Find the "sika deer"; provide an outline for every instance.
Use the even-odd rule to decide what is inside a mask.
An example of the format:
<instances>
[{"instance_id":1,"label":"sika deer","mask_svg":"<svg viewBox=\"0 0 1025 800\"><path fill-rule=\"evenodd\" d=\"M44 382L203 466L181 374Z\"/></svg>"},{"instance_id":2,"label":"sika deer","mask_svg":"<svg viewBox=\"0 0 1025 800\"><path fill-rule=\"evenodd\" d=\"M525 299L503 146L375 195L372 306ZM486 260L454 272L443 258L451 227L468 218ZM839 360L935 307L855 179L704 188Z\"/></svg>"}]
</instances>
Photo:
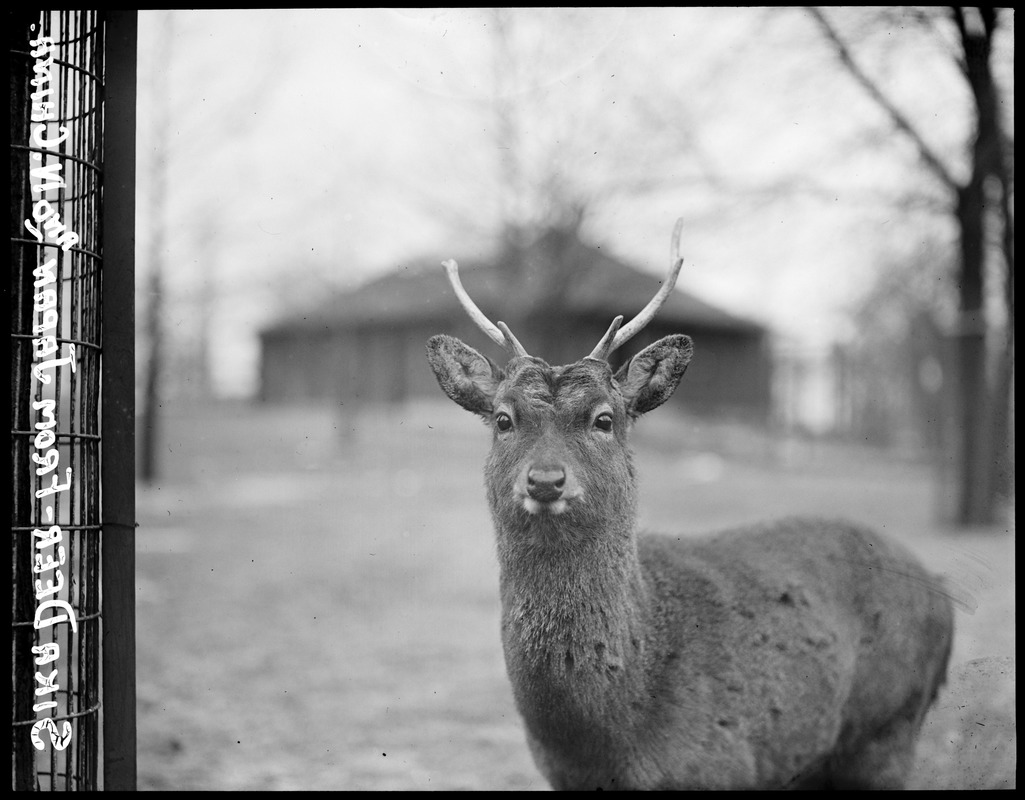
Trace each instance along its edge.
<instances>
[{"instance_id":1,"label":"sika deer","mask_svg":"<svg viewBox=\"0 0 1025 800\"><path fill-rule=\"evenodd\" d=\"M636 485L627 439L633 420L664 403L676 388L692 355L690 338L670 335L647 347L613 375L608 355L648 323L671 290L680 268L676 223L671 271L656 299L622 331L618 317L592 354L573 364L555 367L527 353L502 322L492 326L461 288L455 262L445 262L454 289L473 320L511 355L504 369L452 336L431 337L427 355L441 387L454 402L487 420L494 434L485 470L487 496L497 536L505 660L536 765L556 789L759 789L820 787L901 788L908 773L923 717L944 681L953 632L951 605L929 574L904 549L866 529L840 522L792 519L702 539L638 535L635 529Z\"/></svg>"}]
</instances>

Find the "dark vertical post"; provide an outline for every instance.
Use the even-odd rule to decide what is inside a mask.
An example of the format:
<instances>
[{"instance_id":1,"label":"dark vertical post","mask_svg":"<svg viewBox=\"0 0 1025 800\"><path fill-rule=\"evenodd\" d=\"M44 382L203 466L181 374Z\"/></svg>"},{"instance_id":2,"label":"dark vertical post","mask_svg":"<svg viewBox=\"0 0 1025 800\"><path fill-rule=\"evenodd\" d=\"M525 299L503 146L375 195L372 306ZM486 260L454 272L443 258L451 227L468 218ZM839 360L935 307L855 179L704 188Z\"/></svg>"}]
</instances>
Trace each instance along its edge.
<instances>
[{"instance_id":1,"label":"dark vertical post","mask_svg":"<svg viewBox=\"0 0 1025 800\"><path fill-rule=\"evenodd\" d=\"M135 593L134 399L135 393L134 347L135 199L136 155L137 11L111 11L105 13L104 125L103 146L104 150L102 304L103 309L101 422L102 430L101 471L102 498L103 738L103 789L108 790L135 790L137 783L136 744Z\"/></svg>"}]
</instances>

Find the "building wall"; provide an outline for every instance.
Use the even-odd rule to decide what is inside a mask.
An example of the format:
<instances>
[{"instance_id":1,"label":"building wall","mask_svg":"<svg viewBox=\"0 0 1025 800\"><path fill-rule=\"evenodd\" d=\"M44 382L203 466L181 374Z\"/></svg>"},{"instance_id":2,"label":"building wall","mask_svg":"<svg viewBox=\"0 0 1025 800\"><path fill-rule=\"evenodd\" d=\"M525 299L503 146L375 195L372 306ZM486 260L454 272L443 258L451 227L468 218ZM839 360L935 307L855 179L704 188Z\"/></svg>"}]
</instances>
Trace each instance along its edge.
<instances>
[{"instance_id":1,"label":"building wall","mask_svg":"<svg viewBox=\"0 0 1025 800\"><path fill-rule=\"evenodd\" d=\"M679 388L669 402L681 408L702 413L744 417L756 421L768 420L771 404L771 359L765 337L757 332L712 330L698 327L660 324L657 320L623 348L619 356L621 363L658 339L676 333L687 333L694 343L694 354Z\"/></svg>"},{"instance_id":2,"label":"building wall","mask_svg":"<svg viewBox=\"0 0 1025 800\"><path fill-rule=\"evenodd\" d=\"M438 397L439 388L425 356L426 341L434 334L446 331L501 363L503 352L470 323L423 321L401 328L282 332L263 336L261 362L261 399L271 402L327 401L348 404L399 402L418 397ZM693 329L686 331L695 342L695 355L679 389L670 403L694 411L767 419L770 410L771 364L763 335ZM523 343L527 349L554 363L568 363L584 356L595 346L609 323L592 320L570 326L569 332L545 342ZM614 356L614 367L662 336L677 332L675 327L653 324Z\"/></svg>"}]
</instances>

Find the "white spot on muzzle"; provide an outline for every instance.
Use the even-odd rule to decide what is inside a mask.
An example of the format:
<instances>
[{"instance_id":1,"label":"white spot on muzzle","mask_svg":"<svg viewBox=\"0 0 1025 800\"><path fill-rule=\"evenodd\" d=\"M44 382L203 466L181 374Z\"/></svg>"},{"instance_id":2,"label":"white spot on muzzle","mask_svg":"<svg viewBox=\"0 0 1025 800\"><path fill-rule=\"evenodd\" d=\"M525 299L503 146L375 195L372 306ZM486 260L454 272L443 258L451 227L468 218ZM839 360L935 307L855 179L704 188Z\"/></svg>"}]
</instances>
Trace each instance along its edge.
<instances>
[{"instance_id":1,"label":"white spot on muzzle","mask_svg":"<svg viewBox=\"0 0 1025 800\"><path fill-rule=\"evenodd\" d=\"M563 513L567 510L568 504L566 500L561 498L550 503L544 503L537 501L532 498L526 496L522 499L524 508L530 515L535 515L543 512L555 515L559 515Z\"/></svg>"}]
</instances>

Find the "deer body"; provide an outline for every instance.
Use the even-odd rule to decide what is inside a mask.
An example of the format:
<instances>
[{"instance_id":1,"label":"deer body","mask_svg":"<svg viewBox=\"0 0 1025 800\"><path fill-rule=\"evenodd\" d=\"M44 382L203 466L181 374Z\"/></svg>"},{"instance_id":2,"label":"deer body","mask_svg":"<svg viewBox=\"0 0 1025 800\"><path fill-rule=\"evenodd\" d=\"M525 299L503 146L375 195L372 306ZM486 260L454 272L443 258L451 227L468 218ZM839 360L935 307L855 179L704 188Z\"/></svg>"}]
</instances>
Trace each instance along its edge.
<instances>
[{"instance_id":1,"label":"deer body","mask_svg":"<svg viewBox=\"0 0 1025 800\"><path fill-rule=\"evenodd\" d=\"M636 483L627 438L632 421L669 399L692 356L686 336L667 336L641 352L614 375L606 360L619 320L592 355L568 366L553 367L518 346L504 369L453 337L436 335L428 342L428 358L446 395L490 424L493 437L484 479L497 540L502 608L502 637L507 669L535 763L556 789L680 789L697 788L900 787L907 776L921 722L944 679L952 636L952 608L931 578L906 551L866 530L840 522L795 519L703 539L639 535L636 529Z\"/></svg>"},{"instance_id":2,"label":"deer body","mask_svg":"<svg viewBox=\"0 0 1025 800\"><path fill-rule=\"evenodd\" d=\"M552 574L542 568L517 587L506 577L508 566L502 563L503 640L508 671L536 762L555 788L725 789L817 786L899 787L909 767L918 726L944 674L949 640L945 619L922 600L930 579L875 536L840 524L811 520L786 520L758 532L744 531L699 541L642 535L627 597L606 604L599 580L564 578L571 568L578 576L594 570L596 562L581 558ZM880 634L880 619L894 615L894 606L930 632L922 646L900 626ZM912 583L894 587L870 578L905 565ZM857 566L824 570L824 560ZM811 564L794 564L792 553L804 553Z\"/></svg>"}]
</instances>

